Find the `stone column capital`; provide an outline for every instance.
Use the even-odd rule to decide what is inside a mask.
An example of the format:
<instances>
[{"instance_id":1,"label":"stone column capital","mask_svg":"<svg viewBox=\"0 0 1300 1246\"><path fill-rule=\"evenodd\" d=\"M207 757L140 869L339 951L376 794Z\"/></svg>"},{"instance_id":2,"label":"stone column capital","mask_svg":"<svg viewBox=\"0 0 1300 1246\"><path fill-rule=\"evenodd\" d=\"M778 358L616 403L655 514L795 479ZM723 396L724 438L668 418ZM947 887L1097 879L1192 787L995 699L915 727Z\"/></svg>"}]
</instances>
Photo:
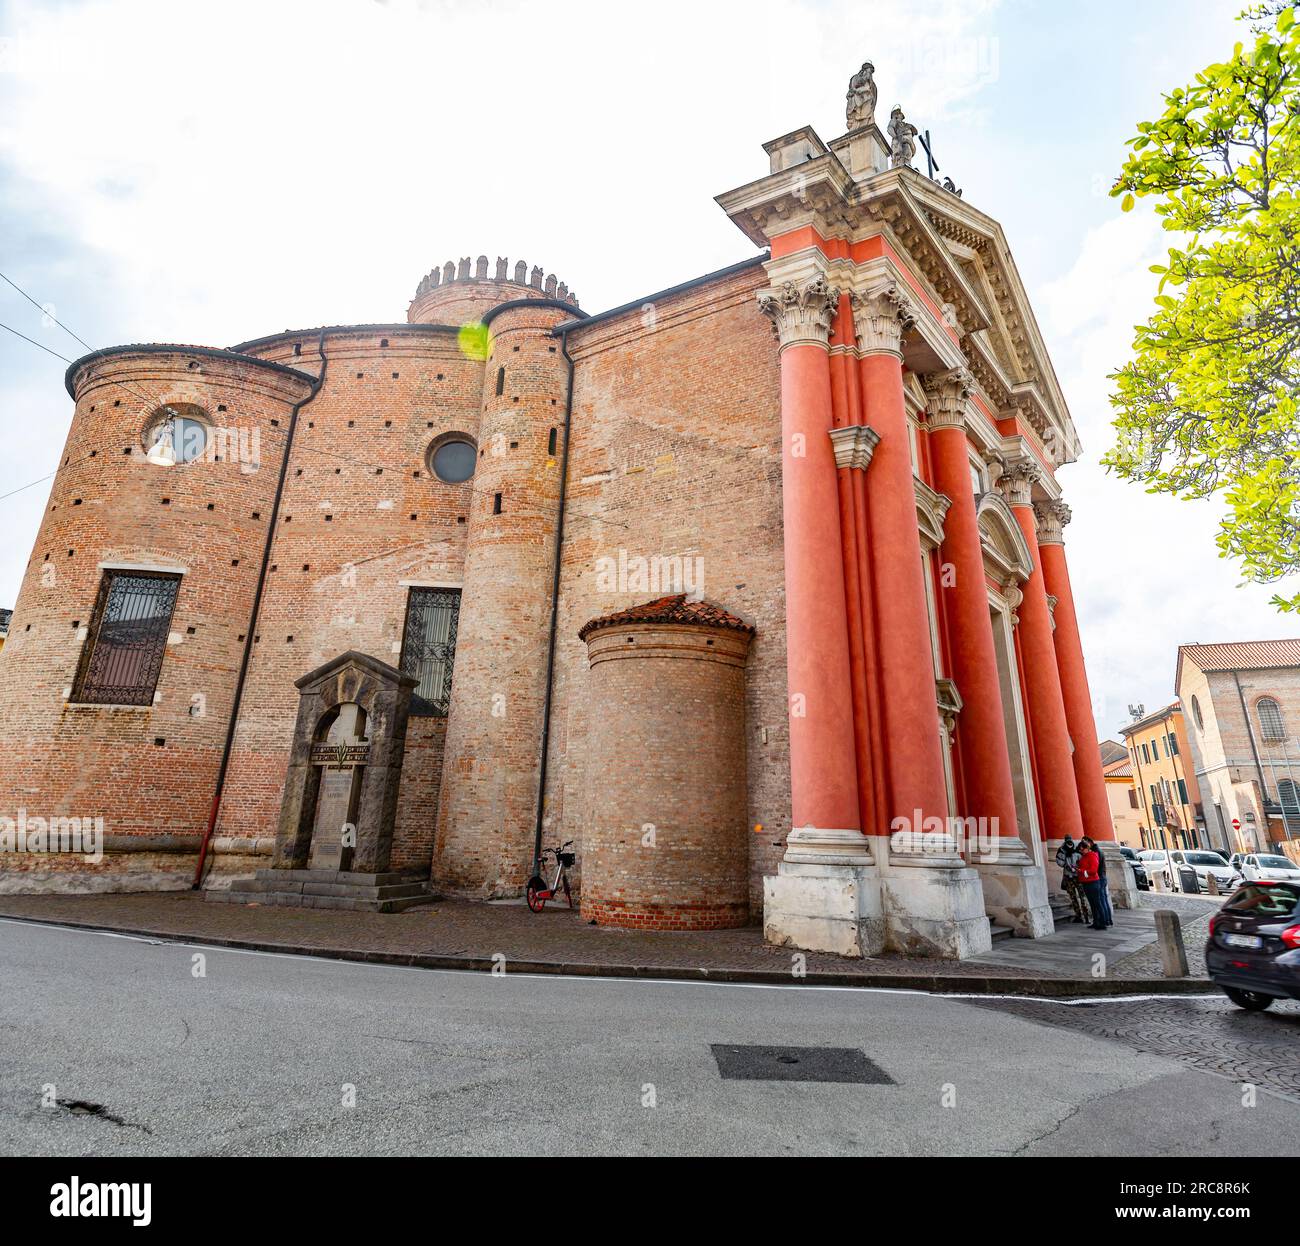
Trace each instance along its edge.
<instances>
[{"instance_id":1,"label":"stone column capital","mask_svg":"<svg viewBox=\"0 0 1300 1246\"><path fill-rule=\"evenodd\" d=\"M860 351L863 355L886 353L902 358L902 337L915 322L915 310L897 281L887 280L864 290L850 291L850 297L854 324Z\"/></svg>"},{"instance_id":2,"label":"stone column capital","mask_svg":"<svg viewBox=\"0 0 1300 1246\"><path fill-rule=\"evenodd\" d=\"M943 372L926 374L921 379L927 398L928 425L932 431L951 428L964 429L969 400L975 388L975 380L969 370L963 367L957 367Z\"/></svg>"},{"instance_id":3,"label":"stone column capital","mask_svg":"<svg viewBox=\"0 0 1300 1246\"><path fill-rule=\"evenodd\" d=\"M759 292L758 299L760 310L771 319L782 350L792 345L817 345L827 349L840 294L838 287L829 285L821 275L802 281L787 281Z\"/></svg>"},{"instance_id":4,"label":"stone column capital","mask_svg":"<svg viewBox=\"0 0 1300 1246\"><path fill-rule=\"evenodd\" d=\"M1005 465L1001 477L997 482L997 487L1001 490L1009 506L1032 506L1032 486L1042 478L1042 468L1027 459L1009 460Z\"/></svg>"},{"instance_id":5,"label":"stone column capital","mask_svg":"<svg viewBox=\"0 0 1300 1246\"><path fill-rule=\"evenodd\" d=\"M830 430L829 435L832 441L837 468L848 468L866 471L881 436L868 425L853 425Z\"/></svg>"},{"instance_id":6,"label":"stone column capital","mask_svg":"<svg viewBox=\"0 0 1300 1246\"><path fill-rule=\"evenodd\" d=\"M1064 545L1063 528L1070 522L1072 515L1070 507L1061 500L1035 502L1033 506L1036 522L1038 540L1040 545L1049 544Z\"/></svg>"}]
</instances>

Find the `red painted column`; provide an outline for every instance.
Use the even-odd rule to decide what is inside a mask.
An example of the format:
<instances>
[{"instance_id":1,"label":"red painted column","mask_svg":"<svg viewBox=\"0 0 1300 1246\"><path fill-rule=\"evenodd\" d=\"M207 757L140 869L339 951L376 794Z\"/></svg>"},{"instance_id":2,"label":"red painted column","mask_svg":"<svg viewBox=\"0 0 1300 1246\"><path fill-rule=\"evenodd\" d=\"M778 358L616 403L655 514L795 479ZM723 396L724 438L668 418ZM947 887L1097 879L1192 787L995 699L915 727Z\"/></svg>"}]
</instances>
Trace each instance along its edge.
<instances>
[{"instance_id":1,"label":"red painted column","mask_svg":"<svg viewBox=\"0 0 1300 1246\"><path fill-rule=\"evenodd\" d=\"M889 818L942 817L948 813L926 599L902 373L901 337L911 319L904 297L890 284L877 291L854 295L853 305L860 352L859 368L865 420L880 436L872 459L871 478L867 493L868 529L866 536L876 605L876 641L884 721Z\"/></svg>"},{"instance_id":2,"label":"red painted column","mask_svg":"<svg viewBox=\"0 0 1300 1246\"><path fill-rule=\"evenodd\" d=\"M1024 460L1009 465L1000 483L1032 555L1035 570L1022 586L1024 598L1018 609L1018 637L1022 655L1038 773L1040 804L1044 819L1044 838L1052 842L1068 836L1077 839L1084 831L1071 754L1071 745L1058 666L1031 495L1032 485L1040 476L1040 468Z\"/></svg>"},{"instance_id":3,"label":"red painted column","mask_svg":"<svg viewBox=\"0 0 1300 1246\"><path fill-rule=\"evenodd\" d=\"M1068 728L1074 745L1073 766L1085 831L1097 841L1116 839L1106 793L1094 716L1063 540L1063 528L1070 520L1070 507L1059 501L1035 505L1038 541L1047 592L1056 597L1054 642Z\"/></svg>"},{"instance_id":4,"label":"red painted column","mask_svg":"<svg viewBox=\"0 0 1300 1246\"><path fill-rule=\"evenodd\" d=\"M787 664L793 831L860 830L850 663L841 534L839 484L831 439L832 401L827 341L839 294L817 278L799 283L787 282L760 298L760 306L773 320L780 338Z\"/></svg>"},{"instance_id":5,"label":"red painted column","mask_svg":"<svg viewBox=\"0 0 1300 1246\"><path fill-rule=\"evenodd\" d=\"M960 811L966 816L989 818L1000 836L1015 837L1018 821L1000 685L970 465L965 419L967 398L973 385L968 373L957 371L928 378L930 445L935 487L952 501L946 514L942 557L953 568L952 582L941 590L941 602L948 622L953 676L963 703L958 722L957 735L968 807Z\"/></svg>"}]
</instances>

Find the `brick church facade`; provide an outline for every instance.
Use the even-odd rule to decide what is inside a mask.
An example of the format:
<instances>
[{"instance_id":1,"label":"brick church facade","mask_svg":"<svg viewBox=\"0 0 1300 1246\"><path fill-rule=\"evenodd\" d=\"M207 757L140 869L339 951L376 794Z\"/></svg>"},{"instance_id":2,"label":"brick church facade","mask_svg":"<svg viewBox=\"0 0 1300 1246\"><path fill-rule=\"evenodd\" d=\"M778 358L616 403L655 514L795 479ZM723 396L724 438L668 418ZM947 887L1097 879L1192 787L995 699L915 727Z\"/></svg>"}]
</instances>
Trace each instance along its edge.
<instances>
[{"instance_id":1,"label":"brick church facade","mask_svg":"<svg viewBox=\"0 0 1300 1246\"><path fill-rule=\"evenodd\" d=\"M912 166L912 130L896 110L888 137L877 124L869 65L850 84L847 133L827 145L808 127L767 143L768 174L717 199L757 252L735 265L594 315L542 269L483 256L434 270L421 280L404 322L284 332L229 348L136 344L94 352L68 368L73 424L0 659L0 823L103 817L101 853L34 852L0 841L0 890L220 887L269 867L311 879L426 880L433 892L487 898L521 895L537 844L576 840L583 914L602 924L706 929L762 920L769 941L860 956L888 949L958 958L988 948L992 923L1033 938L1051 931L1052 853L1065 834L1105 840L1117 904L1129 897L1132 879L1116 855L1063 543L1059 469L1076 455L1074 428L1000 226ZM322 811L341 792L334 822L362 828L354 849Z\"/></svg>"}]
</instances>

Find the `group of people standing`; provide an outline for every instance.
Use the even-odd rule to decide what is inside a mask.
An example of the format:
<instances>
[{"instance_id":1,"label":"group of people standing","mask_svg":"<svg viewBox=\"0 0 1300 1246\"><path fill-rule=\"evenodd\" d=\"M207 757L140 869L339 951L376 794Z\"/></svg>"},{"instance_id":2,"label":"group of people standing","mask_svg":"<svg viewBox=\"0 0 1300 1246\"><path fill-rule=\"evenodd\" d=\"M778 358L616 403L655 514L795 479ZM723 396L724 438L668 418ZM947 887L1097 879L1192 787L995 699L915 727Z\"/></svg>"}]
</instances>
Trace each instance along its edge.
<instances>
[{"instance_id":1,"label":"group of people standing","mask_svg":"<svg viewBox=\"0 0 1300 1246\"><path fill-rule=\"evenodd\" d=\"M1067 835L1056 855L1056 862L1062 869L1062 886L1070 898L1074 914L1073 921L1080 923L1090 923L1092 929L1103 930L1113 925L1113 915L1107 882L1105 861L1094 840L1086 836L1076 842Z\"/></svg>"}]
</instances>

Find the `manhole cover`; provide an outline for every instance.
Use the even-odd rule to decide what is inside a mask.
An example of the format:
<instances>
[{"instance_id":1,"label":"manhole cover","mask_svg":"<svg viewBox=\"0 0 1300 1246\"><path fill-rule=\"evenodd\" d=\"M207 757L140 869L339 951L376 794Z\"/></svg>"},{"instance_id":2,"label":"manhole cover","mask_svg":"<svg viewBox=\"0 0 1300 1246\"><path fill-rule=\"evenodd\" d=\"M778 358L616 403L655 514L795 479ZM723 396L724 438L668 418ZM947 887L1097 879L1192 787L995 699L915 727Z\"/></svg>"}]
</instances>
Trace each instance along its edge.
<instances>
[{"instance_id":1,"label":"manhole cover","mask_svg":"<svg viewBox=\"0 0 1300 1246\"><path fill-rule=\"evenodd\" d=\"M894 1085L895 1081L859 1049L830 1047L789 1047L712 1044L711 1048L722 1078L734 1080L773 1080Z\"/></svg>"}]
</instances>

